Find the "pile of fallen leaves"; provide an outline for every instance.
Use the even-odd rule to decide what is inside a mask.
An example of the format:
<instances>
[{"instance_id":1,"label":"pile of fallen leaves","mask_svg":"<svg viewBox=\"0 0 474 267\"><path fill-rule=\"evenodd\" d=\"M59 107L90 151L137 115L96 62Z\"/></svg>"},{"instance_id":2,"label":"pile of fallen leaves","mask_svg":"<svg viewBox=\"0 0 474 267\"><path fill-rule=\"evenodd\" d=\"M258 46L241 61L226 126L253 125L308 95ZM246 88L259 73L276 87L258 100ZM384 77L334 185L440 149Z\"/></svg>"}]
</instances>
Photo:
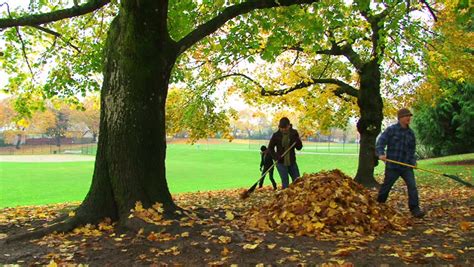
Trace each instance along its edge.
<instances>
[{"instance_id":1,"label":"pile of fallen leaves","mask_svg":"<svg viewBox=\"0 0 474 267\"><path fill-rule=\"evenodd\" d=\"M274 229L281 232L320 237L353 237L376 234L389 230L403 230L407 220L398 212L386 205L377 203L371 196L369 191L338 170L305 175L298 179L286 189L281 191L266 204L252 208L246 215L246 225L252 229L257 229L267 231Z\"/></svg>"}]
</instances>

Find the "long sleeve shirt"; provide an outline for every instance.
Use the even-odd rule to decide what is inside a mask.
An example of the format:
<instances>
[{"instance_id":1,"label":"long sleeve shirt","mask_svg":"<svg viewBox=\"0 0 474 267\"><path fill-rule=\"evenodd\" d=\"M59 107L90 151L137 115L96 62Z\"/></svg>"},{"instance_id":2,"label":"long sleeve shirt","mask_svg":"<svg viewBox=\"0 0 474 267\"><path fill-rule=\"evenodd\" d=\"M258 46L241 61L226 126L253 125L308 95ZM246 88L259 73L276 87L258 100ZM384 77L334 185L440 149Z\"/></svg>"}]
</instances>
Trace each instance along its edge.
<instances>
[{"instance_id":1,"label":"long sleeve shirt","mask_svg":"<svg viewBox=\"0 0 474 267\"><path fill-rule=\"evenodd\" d=\"M273 161L271 154L267 151L261 153L261 160L260 167L264 167L266 169L272 166L274 162Z\"/></svg>"},{"instance_id":2,"label":"long sleeve shirt","mask_svg":"<svg viewBox=\"0 0 474 267\"><path fill-rule=\"evenodd\" d=\"M413 165L416 165L415 150L416 146L416 142L415 135L412 129L408 128L404 128L398 123L390 126L384 131L378 139L376 145L376 150L377 156L386 155L387 158L393 160ZM387 162L386 167L389 168L404 168L403 166L393 163ZM385 148L387 148L386 153Z\"/></svg>"},{"instance_id":3,"label":"long sleeve shirt","mask_svg":"<svg viewBox=\"0 0 474 267\"><path fill-rule=\"evenodd\" d=\"M269 152L272 156L273 159L278 160L279 163L284 163L284 158L281 157L285 150L284 150L282 142L283 142L283 135L281 131L276 131L272 136L269 143L268 148ZM296 157L295 150L301 150L303 146L302 142L297 131L293 129L290 129L289 134L289 141L290 146L295 143L294 147L289 151L290 159L290 163L292 164L296 162ZM276 147L276 152L275 150Z\"/></svg>"}]
</instances>

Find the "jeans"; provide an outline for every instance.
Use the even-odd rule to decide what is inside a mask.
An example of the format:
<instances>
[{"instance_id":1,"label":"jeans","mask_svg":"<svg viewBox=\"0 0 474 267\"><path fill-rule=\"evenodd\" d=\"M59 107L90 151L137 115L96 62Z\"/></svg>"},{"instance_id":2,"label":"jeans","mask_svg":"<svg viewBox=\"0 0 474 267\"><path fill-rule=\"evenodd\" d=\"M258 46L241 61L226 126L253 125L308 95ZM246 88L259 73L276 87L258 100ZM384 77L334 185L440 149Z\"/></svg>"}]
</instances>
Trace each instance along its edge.
<instances>
[{"instance_id":1,"label":"jeans","mask_svg":"<svg viewBox=\"0 0 474 267\"><path fill-rule=\"evenodd\" d=\"M289 165L291 166L286 166L282 163L277 163L277 169L281 178L282 184L282 188L284 189L288 187L289 185L289 176L291 176L292 182L297 178L300 176L300 175L297 163L296 162Z\"/></svg>"},{"instance_id":2,"label":"jeans","mask_svg":"<svg viewBox=\"0 0 474 267\"><path fill-rule=\"evenodd\" d=\"M274 189L278 188L277 187L277 185L273 177L274 172L274 168L271 168L268 172L267 174L269 174L269 178L271 182ZM263 185L265 177L263 177L259 182L259 187L260 189ZM264 167L261 174L262 175L267 171L269 167Z\"/></svg>"},{"instance_id":3,"label":"jeans","mask_svg":"<svg viewBox=\"0 0 474 267\"><path fill-rule=\"evenodd\" d=\"M413 168L385 168L385 176L384 181L379 191L377 201L383 203L385 203L388 197L390 191L392 187L399 177L401 176L404 180L407 186L408 192L408 201L409 209L413 212L419 210L419 199L414 174Z\"/></svg>"}]
</instances>

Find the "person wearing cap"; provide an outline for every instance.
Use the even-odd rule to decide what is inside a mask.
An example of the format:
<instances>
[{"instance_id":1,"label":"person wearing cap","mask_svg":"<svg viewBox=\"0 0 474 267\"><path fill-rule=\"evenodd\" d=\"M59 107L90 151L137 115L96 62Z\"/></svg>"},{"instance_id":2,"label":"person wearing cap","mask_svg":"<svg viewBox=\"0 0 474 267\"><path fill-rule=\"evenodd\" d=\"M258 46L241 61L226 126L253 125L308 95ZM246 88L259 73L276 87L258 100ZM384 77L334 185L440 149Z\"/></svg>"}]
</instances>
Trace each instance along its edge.
<instances>
[{"instance_id":1,"label":"person wearing cap","mask_svg":"<svg viewBox=\"0 0 474 267\"><path fill-rule=\"evenodd\" d=\"M279 130L273 134L269 142L268 149L274 160L278 161L276 166L282 182L282 188L284 189L288 187L289 183L289 175L293 181L300 176L299 169L296 160L296 156L295 149L300 150L304 147L297 131L293 129L287 116L280 119L278 126ZM289 150L284 156L283 154L289 149Z\"/></svg>"},{"instance_id":2,"label":"person wearing cap","mask_svg":"<svg viewBox=\"0 0 474 267\"><path fill-rule=\"evenodd\" d=\"M383 161L389 159L405 163L412 165L416 165L415 153L416 141L414 132L409 126L413 115L407 108L403 108L397 111L398 123L390 126L381 134L376 143L376 153L379 159ZM423 217L426 214L420 209L418 192L415 180L413 168L408 167L389 162L385 162L386 164L384 181L379 190L377 200L380 203L385 203L392 187L399 177L403 178L407 186L408 192L408 202L409 208L413 216L419 218ZM387 148L386 153L384 148Z\"/></svg>"},{"instance_id":3,"label":"person wearing cap","mask_svg":"<svg viewBox=\"0 0 474 267\"><path fill-rule=\"evenodd\" d=\"M275 191L277 189L277 185L273 177L274 170L273 165L274 163L271 155L268 150L266 146L262 145L260 149L261 151L261 158L260 167L261 175L263 176L259 182L259 188L262 188L266 175L266 173L264 177L263 175L268 169L269 178Z\"/></svg>"}]
</instances>

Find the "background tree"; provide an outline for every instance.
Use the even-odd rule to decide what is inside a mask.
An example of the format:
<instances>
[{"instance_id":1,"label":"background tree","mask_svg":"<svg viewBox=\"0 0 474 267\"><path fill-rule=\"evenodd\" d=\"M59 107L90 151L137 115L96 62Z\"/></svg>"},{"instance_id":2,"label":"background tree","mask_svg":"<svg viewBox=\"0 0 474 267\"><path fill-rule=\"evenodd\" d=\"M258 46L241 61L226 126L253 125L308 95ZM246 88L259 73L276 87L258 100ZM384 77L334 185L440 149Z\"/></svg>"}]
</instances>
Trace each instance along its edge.
<instances>
[{"instance_id":1,"label":"background tree","mask_svg":"<svg viewBox=\"0 0 474 267\"><path fill-rule=\"evenodd\" d=\"M474 130L474 84L470 83L456 83L452 82L451 86L455 88L451 96L441 98L436 102L435 106L422 102L416 104L416 115L413 120L419 142L423 145L429 148L433 156L442 156L474 152L474 141L472 137ZM445 82L447 87L449 82Z\"/></svg>"},{"instance_id":2,"label":"background tree","mask_svg":"<svg viewBox=\"0 0 474 267\"><path fill-rule=\"evenodd\" d=\"M75 216L37 233L42 234L51 230L67 231L82 223L95 223L105 217L117 220L131 228L136 228L137 224L130 223L128 216L130 209L134 207L137 201L141 201L144 207L148 207L157 202L162 203L167 213L175 211L176 207L171 197L166 180L165 167L166 145L165 106L168 93L168 88L174 65L180 56L192 46L221 27L228 21L242 14L258 9L316 2L312 1L266 0L250 1L234 4L221 1L213 3L205 2L198 4L191 1L135 1L123 0L117 5L118 13L110 25L104 51L103 80L101 95L100 133L93 177L91 187L85 199L77 210ZM107 0L93 0L71 7L34 15L22 14L9 14L0 20L3 35L14 35L19 26L36 26L65 19L90 13L109 3ZM39 0L37 9L43 11L49 9ZM55 88L55 82L48 85Z\"/></svg>"},{"instance_id":3,"label":"background tree","mask_svg":"<svg viewBox=\"0 0 474 267\"><path fill-rule=\"evenodd\" d=\"M404 1L377 2L371 1L355 1L350 5L342 1L319 2L317 8L294 7L284 10L274 11L270 10L260 11L255 21L242 20L243 27L228 29L229 34L235 30L239 37L228 41L223 34L217 34L209 46L221 46L231 56L218 56L212 60L219 71L210 71L216 80L232 77L241 93L253 104L265 102L274 104L280 107L289 106L300 110L303 115L300 119L302 125L312 125L326 130L335 127L343 128L351 116L359 115L357 127L361 143L358 169L355 180L369 187L376 184L373 174L375 162L375 139L380 132L383 115L383 106L388 114L393 114L400 102L404 100L403 95L410 92L410 88L419 78L417 58L421 58L421 48L424 44L426 20L413 18L409 15L412 11L421 10L422 6L416 2ZM242 60L241 55L245 55L242 68L238 68L238 63L222 67L221 61L227 59ZM249 63L257 64L263 60L277 64L260 68L244 66ZM404 84L400 76L411 73L417 74L410 76L410 83ZM263 100L258 94L276 97L272 99ZM202 46L201 51L211 50ZM382 96L387 98L384 104Z\"/></svg>"},{"instance_id":4,"label":"background tree","mask_svg":"<svg viewBox=\"0 0 474 267\"><path fill-rule=\"evenodd\" d=\"M84 125L82 132L82 136L88 133L92 134L93 142L97 142L97 136L99 135L100 111L100 100L98 95L91 95L87 97L80 103L80 107L71 109L69 117L70 119L70 123L76 125Z\"/></svg>"},{"instance_id":5,"label":"background tree","mask_svg":"<svg viewBox=\"0 0 474 267\"><path fill-rule=\"evenodd\" d=\"M53 111L55 116L54 125L46 129L46 134L54 138L56 143L56 146L61 146L61 139L67 136L66 135L66 134L70 127L70 113L68 107L62 106L61 108Z\"/></svg>"},{"instance_id":6,"label":"background tree","mask_svg":"<svg viewBox=\"0 0 474 267\"><path fill-rule=\"evenodd\" d=\"M184 88L172 87L169 92L166 105L166 116L167 120L166 127L166 132L169 137L181 133L186 133L192 143L201 138L213 137L217 134L224 138L231 138L230 135L231 128L228 114L232 114L233 110L227 110L223 107L218 105L218 101L213 98L209 93L193 93L193 89L189 88Z\"/></svg>"},{"instance_id":7,"label":"background tree","mask_svg":"<svg viewBox=\"0 0 474 267\"><path fill-rule=\"evenodd\" d=\"M12 144L14 143L17 149L21 149L21 142L23 142L26 135L35 134L42 134L46 132L48 128L55 127L56 121L55 115L51 109L38 110L31 115L31 117L22 117L16 110L14 105L17 103L14 98L6 98L0 102L0 127L3 127L4 142Z\"/></svg>"},{"instance_id":8,"label":"background tree","mask_svg":"<svg viewBox=\"0 0 474 267\"><path fill-rule=\"evenodd\" d=\"M447 155L474 152L474 144L471 136L474 131L474 71L472 67L474 63L473 51L474 21L472 15L473 8L465 1L444 1L439 5L442 10L433 30L437 34L432 38L431 45L426 47L425 60L427 65L425 82L421 84L416 93L414 104L415 111L414 126L421 144L429 149L419 156L442 156Z\"/></svg>"}]
</instances>

